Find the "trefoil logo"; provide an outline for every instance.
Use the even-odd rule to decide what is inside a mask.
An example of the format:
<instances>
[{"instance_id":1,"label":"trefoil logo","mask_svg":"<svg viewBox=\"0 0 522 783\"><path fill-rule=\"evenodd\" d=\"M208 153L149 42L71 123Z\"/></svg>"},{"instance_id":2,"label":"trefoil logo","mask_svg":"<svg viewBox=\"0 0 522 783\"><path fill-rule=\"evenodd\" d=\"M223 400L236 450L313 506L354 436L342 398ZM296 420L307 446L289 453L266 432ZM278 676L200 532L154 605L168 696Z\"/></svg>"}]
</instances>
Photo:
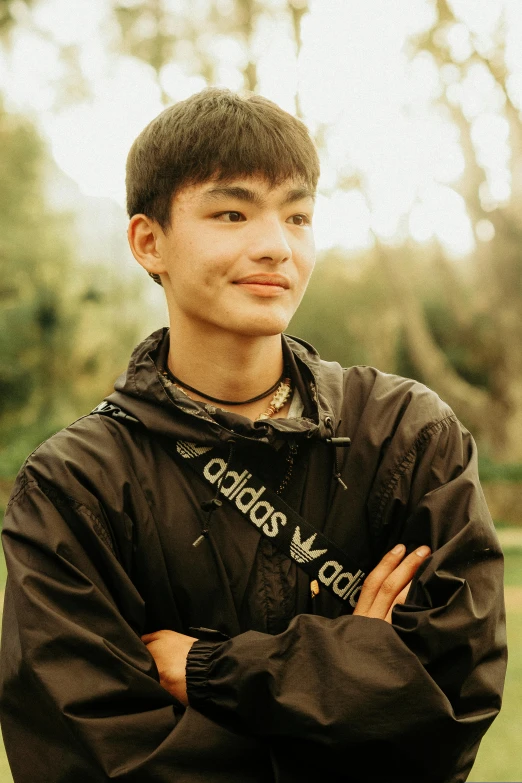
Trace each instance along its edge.
<instances>
[{"instance_id":1,"label":"trefoil logo","mask_svg":"<svg viewBox=\"0 0 522 783\"><path fill-rule=\"evenodd\" d=\"M311 550L316 537L315 533L302 543L301 538L300 526L296 526L290 547L291 555L297 562L301 563L310 562L315 559L326 553L328 549L323 549Z\"/></svg>"}]
</instances>

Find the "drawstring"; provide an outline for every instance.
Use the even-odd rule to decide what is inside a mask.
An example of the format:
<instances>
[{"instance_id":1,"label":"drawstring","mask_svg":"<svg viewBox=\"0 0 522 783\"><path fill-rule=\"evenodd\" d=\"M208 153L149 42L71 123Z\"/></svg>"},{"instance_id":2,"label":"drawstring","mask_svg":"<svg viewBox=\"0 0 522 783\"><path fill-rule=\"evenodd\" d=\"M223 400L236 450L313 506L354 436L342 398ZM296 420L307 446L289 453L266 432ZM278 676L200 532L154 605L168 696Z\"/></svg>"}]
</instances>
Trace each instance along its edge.
<instances>
[{"instance_id":1,"label":"drawstring","mask_svg":"<svg viewBox=\"0 0 522 783\"><path fill-rule=\"evenodd\" d=\"M222 507L222 502L219 498L219 496L223 480L229 470L232 458L234 452L235 442L234 440L229 440L229 451L226 466L218 482L217 483L215 495L211 500L205 500L200 504L203 511L207 513L203 529L201 535L193 542L193 546L197 547L202 543L204 539L208 537L212 514L218 508Z\"/></svg>"},{"instance_id":2,"label":"drawstring","mask_svg":"<svg viewBox=\"0 0 522 783\"><path fill-rule=\"evenodd\" d=\"M298 447L294 441L290 441L288 455L286 461L286 471L281 483L279 487L276 491L276 495L281 495L286 488L292 476L294 466L295 458L298 452Z\"/></svg>"},{"instance_id":3,"label":"drawstring","mask_svg":"<svg viewBox=\"0 0 522 783\"><path fill-rule=\"evenodd\" d=\"M326 439L326 442L333 445L334 449L334 462L333 475L344 490L347 490L347 486L341 476L338 462L337 447L349 447L351 443L351 439L347 437L334 437L334 429L331 417L327 416L324 421L326 427L331 433L331 437Z\"/></svg>"},{"instance_id":4,"label":"drawstring","mask_svg":"<svg viewBox=\"0 0 522 783\"><path fill-rule=\"evenodd\" d=\"M212 515L216 509L222 507L222 502L219 497L223 480L230 468L236 442L233 440L229 440L229 449L226 467L217 483L214 497L210 500L205 500L200 504L202 509L206 514L205 522L201 534L193 543L193 547L198 547L209 534L209 531ZM332 435L326 439L326 443L331 444L334 449L334 457L333 476L345 491L348 488L341 476L338 460L337 447L349 447L351 443L351 439L347 437L335 437L335 432L331 417L327 416L324 421L325 425ZM276 493L280 495L288 483L293 471L294 459L297 452L297 447L295 443L290 442L289 455L287 459L287 471L282 483Z\"/></svg>"}]
</instances>

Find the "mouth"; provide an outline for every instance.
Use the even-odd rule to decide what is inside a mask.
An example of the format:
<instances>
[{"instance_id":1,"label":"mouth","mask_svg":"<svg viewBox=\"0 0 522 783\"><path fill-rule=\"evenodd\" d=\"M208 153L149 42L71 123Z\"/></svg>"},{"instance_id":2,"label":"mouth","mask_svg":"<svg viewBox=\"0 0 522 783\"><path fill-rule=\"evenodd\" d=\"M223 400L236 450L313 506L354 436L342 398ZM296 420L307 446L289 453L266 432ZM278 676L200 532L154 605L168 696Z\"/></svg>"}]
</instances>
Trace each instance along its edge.
<instances>
[{"instance_id":1,"label":"mouth","mask_svg":"<svg viewBox=\"0 0 522 783\"><path fill-rule=\"evenodd\" d=\"M279 275L260 274L253 275L234 281L234 285L239 285L255 293L266 295L282 292L290 288L290 281L285 276Z\"/></svg>"}]
</instances>

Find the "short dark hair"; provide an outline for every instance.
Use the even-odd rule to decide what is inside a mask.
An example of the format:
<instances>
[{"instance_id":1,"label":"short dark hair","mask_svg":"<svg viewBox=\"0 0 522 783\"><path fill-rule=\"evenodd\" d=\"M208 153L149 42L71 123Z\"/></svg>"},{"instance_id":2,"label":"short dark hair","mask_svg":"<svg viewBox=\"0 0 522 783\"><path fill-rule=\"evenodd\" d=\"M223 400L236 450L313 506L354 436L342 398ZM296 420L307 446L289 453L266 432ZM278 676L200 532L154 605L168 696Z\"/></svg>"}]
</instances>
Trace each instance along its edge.
<instances>
[{"instance_id":1,"label":"short dark hair","mask_svg":"<svg viewBox=\"0 0 522 783\"><path fill-rule=\"evenodd\" d=\"M305 125L271 101L256 94L241 95L226 89L208 88L185 100L168 107L142 131L133 144L128 155L126 173L127 207L129 217L141 213L158 222L165 231L169 226L172 197L185 185L201 183L213 178L225 180L239 176L263 175L273 187L290 178L295 178L315 192L319 175L319 162L317 152Z\"/></svg>"}]
</instances>

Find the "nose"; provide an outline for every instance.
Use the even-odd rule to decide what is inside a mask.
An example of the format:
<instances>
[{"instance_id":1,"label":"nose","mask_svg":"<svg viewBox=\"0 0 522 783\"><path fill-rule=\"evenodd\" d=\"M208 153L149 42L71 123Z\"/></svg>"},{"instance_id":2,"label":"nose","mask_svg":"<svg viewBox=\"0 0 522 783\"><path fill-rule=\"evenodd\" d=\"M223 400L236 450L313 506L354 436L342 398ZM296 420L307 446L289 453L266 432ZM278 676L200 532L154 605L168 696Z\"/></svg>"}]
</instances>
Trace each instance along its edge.
<instances>
[{"instance_id":1,"label":"nose","mask_svg":"<svg viewBox=\"0 0 522 783\"><path fill-rule=\"evenodd\" d=\"M292 254L292 249L289 243L285 224L282 224L279 217L274 216L258 222L254 229L251 241L250 250L250 255L253 260L270 262L274 264L279 264L291 258Z\"/></svg>"}]
</instances>

